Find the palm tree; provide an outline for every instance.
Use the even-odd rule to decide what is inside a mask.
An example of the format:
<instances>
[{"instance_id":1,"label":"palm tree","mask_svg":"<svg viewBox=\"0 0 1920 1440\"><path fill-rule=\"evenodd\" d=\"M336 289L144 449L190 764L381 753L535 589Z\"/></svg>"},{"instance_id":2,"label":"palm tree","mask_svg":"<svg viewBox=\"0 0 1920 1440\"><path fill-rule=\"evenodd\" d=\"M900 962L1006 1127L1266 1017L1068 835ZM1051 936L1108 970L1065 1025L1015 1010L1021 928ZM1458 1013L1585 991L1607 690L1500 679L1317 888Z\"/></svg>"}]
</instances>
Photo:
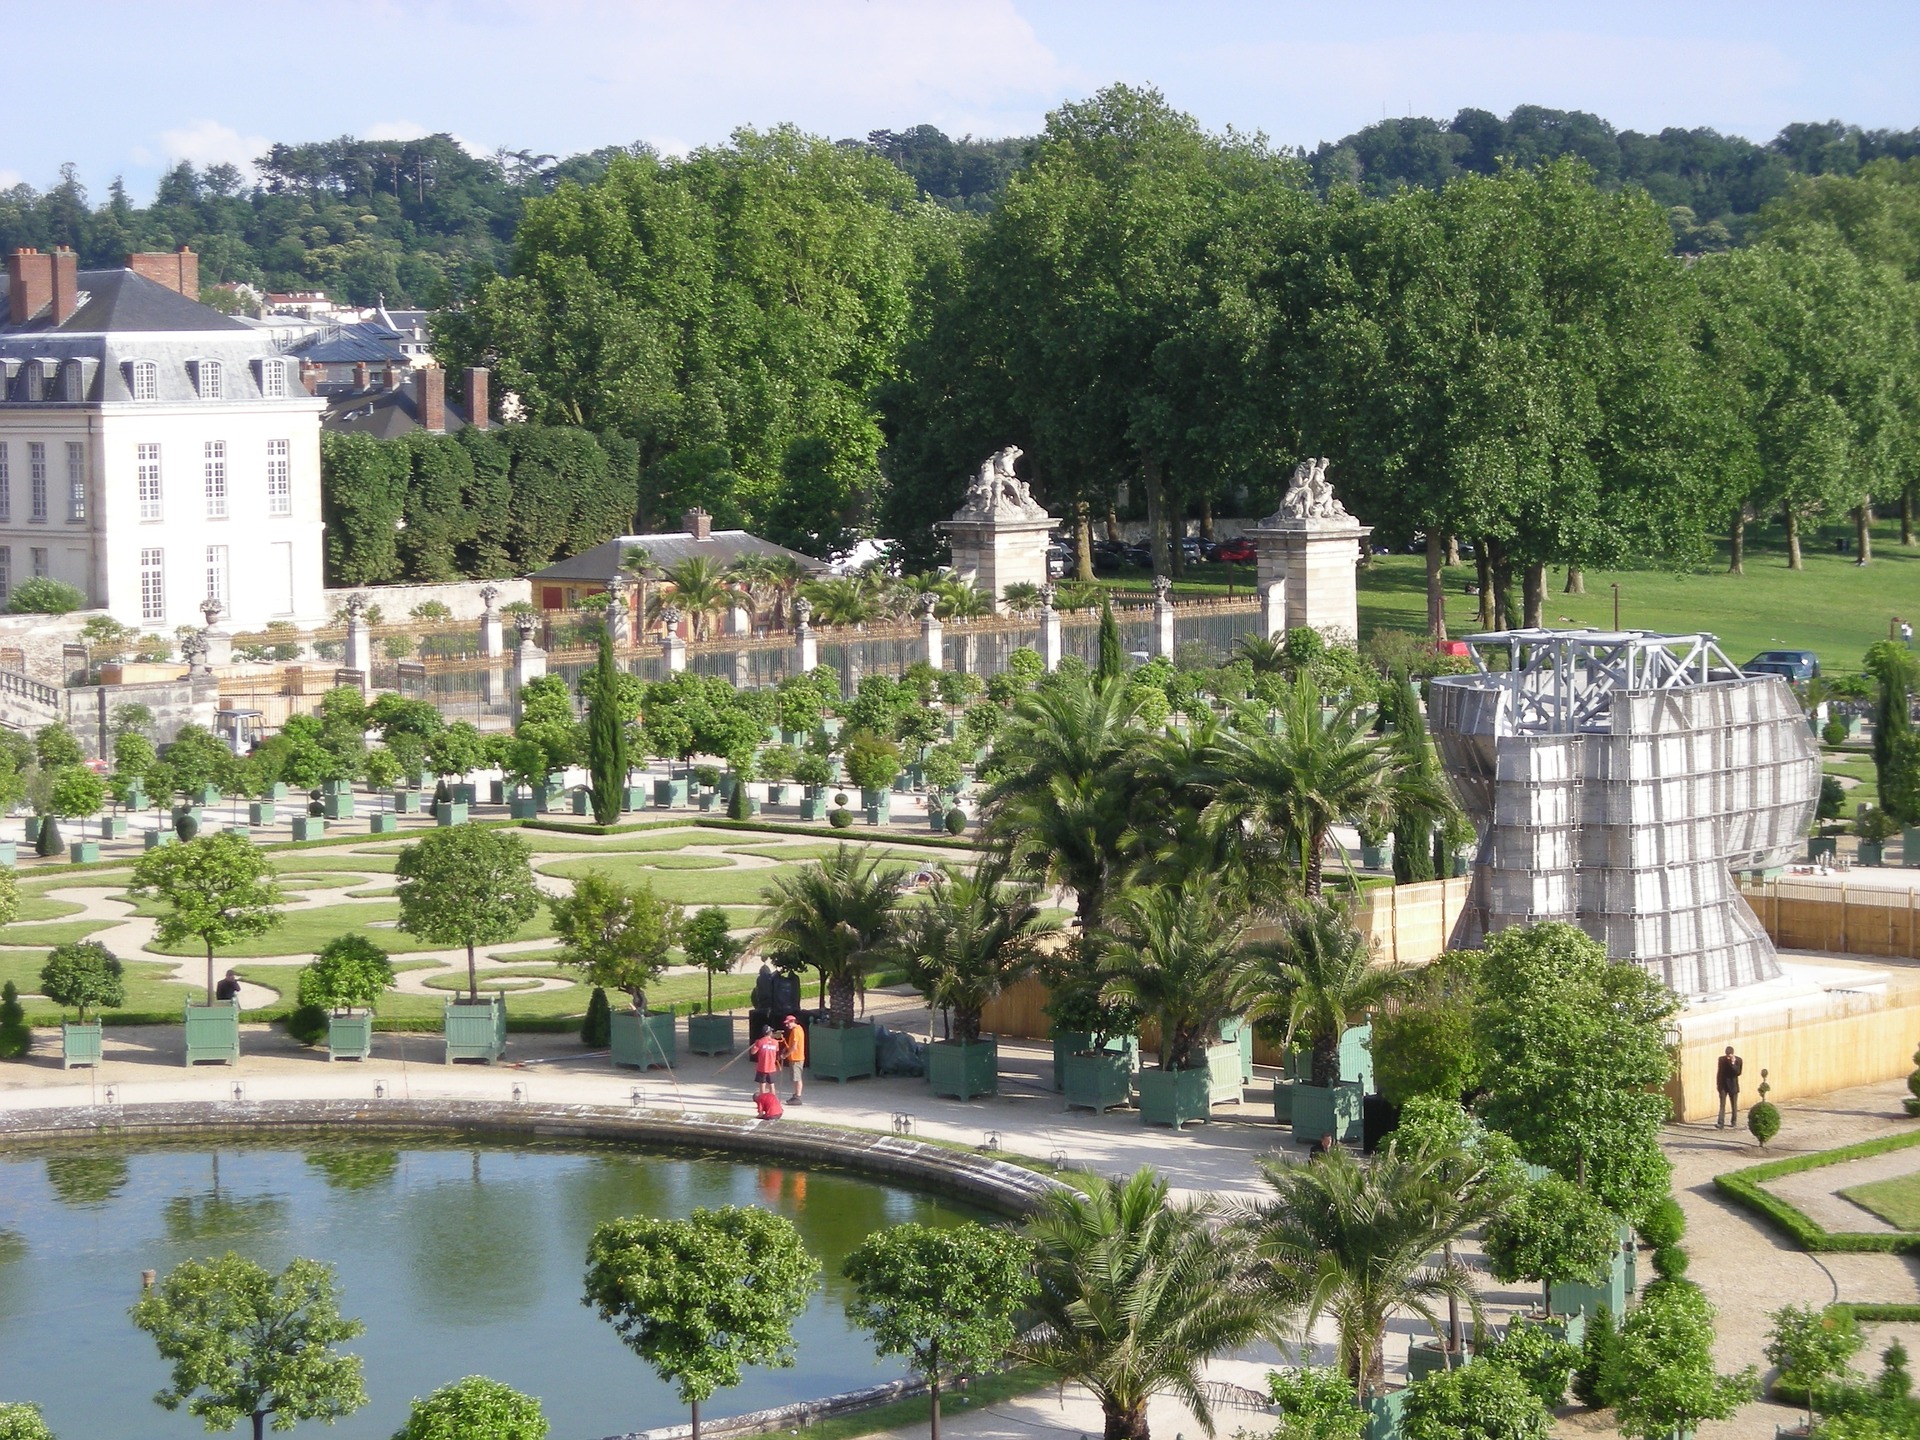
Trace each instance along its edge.
<instances>
[{"instance_id":1,"label":"palm tree","mask_svg":"<svg viewBox=\"0 0 1920 1440\"><path fill-rule=\"evenodd\" d=\"M746 554L735 559L725 569L723 578L734 594L742 598L757 616L767 617L780 590L780 581L773 556L762 554Z\"/></svg>"},{"instance_id":2,"label":"palm tree","mask_svg":"<svg viewBox=\"0 0 1920 1440\"><path fill-rule=\"evenodd\" d=\"M670 607L675 608L692 620L696 638L706 639L713 616L731 605L730 590L718 566L705 556L693 556L665 571L664 579L673 586L672 592L653 597L649 618L653 619Z\"/></svg>"},{"instance_id":3,"label":"palm tree","mask_svg":"<svg viewBox=\"0 0 1920 1440\"><path fill-rule=\"evenodd\" d=\"M1032 582L1014 582L1004 588L1001 598L1008 608L1018 613L1026 614L1036 611L1040 608L1040 587Z\"/></svg>"},{"instance_id":4,"label":"palm tree","mask_svg":"<svg viewBox=\"0 0 1920 1440\"><path fill-rule=\"evenodd\" d=\"M926 905L897 909L892 949L904 961L910 977L934 1007L951 1011L952 1039L969 1043L979 1039L981 1014L988 1001L1026 974L1035 963L1039 937L1058 931L1057 922L1043 918L1033 887L1006 883L1005 861L990 857L971 875L943 867L928 893Z\"/></svg>"},{"instance_id":5,"label":"palm tree","mask_svg":"<svg viewBox=\"0 0 1920 1440\"><path fill-rule=\"evenodd\" d=\"M1484 1168L1460 1152L1389 1148L1365 1165L1339 1147L1305 1165L1266 1156L1257 1162L1273 1197L1242 1212L1238 1223L1250 1239L1259 1276L1276 1302L1299 1313L1303 1332L1327 1315L1336 1323L1339 1359L1361 1404L1384 1388L1384 1343L1389 1321L1398 1313L1414 1313L1439 1332L1438 1301L1464 1302L1477 1321L1482 1313L1470 1270L1451 1255L1450 1245L1483 1219L1492 1200ZM1446 1257L1436 1264L1429 1260L1438 1250Z\"/></svg>"},{"instance_id":6,"label":"palm tree","mask_svg":"<svg viewBox=\"0 0 1920 1440\"><path fill-rule=\"evenodd\" d=\"M1350 907L1316 899L1301 901L1287 918L1282 939L1256 948L1259 994L1248 1011L1252 1018L1283 1017L1288 1045L1301 1038L1311 1046L1313 1085L1329 1086L1338 1079L1340 1040L1346 1029L1386 1000L1406 991L1412 968L1374 966L1370 944L1353 925Z\"/></svg>"},{"instance_id":7,"label":"palm tree","mask_svg":"<svg viewBox=\"0 0 1920 1440\"><path fill-rule=\"evenodd\" d=\"M873 603L866 589L859 581L849 577L829 577L811 582L804 587L804 593L813 606L813 618L816 623L828 626L851 626L865 623L874 613Z\"/></svg>"},{"instance_id":8,"label":"palm tree","mask_svg":"<svg viewBox=\"0 0 1920 1440\"><path fill-rule=\"evenodd\" d=\"M940 596L935 612L943 619L973 619L989 613L992 601L976 587L962 580L949 577L939 582L932 592Z\"/></svg>"},{"instance_id":9,"label":"palm tree","mask_svg":"<svg viewBox=\"0 0 1920 1440\"><path fill-rule=\"evenodd\" d=\"M1161 1069L1184 1070L1205 1066L1205 1048L1218 1042L1221 1022L1243 1014L1257 993L1259 977L1244 946L1245 922L1218 879L1202 874L1183 884L1159 884L1127 890L1112 904L1097 941L1103 1000L1124 1002L1159 1020Z\"/></svg>"},{"instance_id":10,"label":"palm tree","mask_svg":"<svg viewBox=\"0 0 1920 1440\"><path fill-rule=\"evenodd\" d=\"M1103 1408L1105 1440L1149 1440L1147 1405L1152 1395L1167 1394L1186 1404L1210 1435L1214 1424L1201 1374L1208 1359L1274 1331L1270 1296L1248 1274L1246 1241L1237 1230L1216 1231L1209 1223L1216 1213L1210 1202L1171 1203L1166 1182L1148 1167L1126 1179L1079 1176L1048 1194L1025 1231L1035 1247L1033 1309L1039 1322L1016 1341L1015 1356L1089 1389Z\"/></svg>"},{"instance_id":11,"label":"palm tree","mask_svg":"<svg viewBox=\"0 0 1920 1440\"><path fill-rule=\"evenodd\" d=\"M903 870L867 848L842 845L832 855L794 873L777 878L766 890L757 943L779 969L796 970L810 965L817 970L826 989L833 1027L841 1029L854 1023L856 1001L867 971L881 954L892 932L892 912L902 886Z\"/></svg>"},{"instance_id":12,"label":"palm tree","mask_svg":"<svg viewBox=\"0 0 1920 1440\"><path fill-rule=\"evenodd\" d=\"M1234 659L1247 662L1252 672L1257 675L1264 674L1285 675L1289 665L1283 639L1250 633L1241 636L1235 648Z\"/></svg>"},{"instance_id":13,"label":"palm tree","mask_svg":"<svg viewBox=\"0 0 1920 1440\"><path fill-rule=\"evenodd\" d=\"M621 558L620 570L634 582L637 590L638 612L644 623L652 621L653 610L650 604L651 586L661 575L649 547L637 546L626 546Z\"/></svg>"},{"instance_id":14,"label":"palm tree","mask_svg":"<svg viewBox=\"0 0 1920 1440\"><path fill-rule=\"evenodd\" d=\"M1123 682L1100 683L1087 673L1066 674L1022 697L994 746L993 768L999 775L981 803L987 836L1010 860L1012 870L1074 889L1082 935L1092 934L1107 892L1118 880L1134 838L1130 760L1144 733L1137 719L1138 700Z\"/></svg>"},{"instance_id":15,"label":"palm tree","mask_svg":"<svg viewBox=\"0 0 1920 1440\"><path fill-rule=\"evenodd\" d=\"M1322 887L1322 852L1335 823L1386 818L1387 791L1382 739L1369 734L1369 725L1350 696L1325 713L1318 685L1305 675L1287 687L1279 699L1277 727L1269 728L1266 714L1243 709L1235 725L1223 731L1208 762L1213 797L1206 818L1243 848L1250 866L1273 854L1299 866L1296 877L1307 896L1318 897Z\"/></svg>"}]
</instances>

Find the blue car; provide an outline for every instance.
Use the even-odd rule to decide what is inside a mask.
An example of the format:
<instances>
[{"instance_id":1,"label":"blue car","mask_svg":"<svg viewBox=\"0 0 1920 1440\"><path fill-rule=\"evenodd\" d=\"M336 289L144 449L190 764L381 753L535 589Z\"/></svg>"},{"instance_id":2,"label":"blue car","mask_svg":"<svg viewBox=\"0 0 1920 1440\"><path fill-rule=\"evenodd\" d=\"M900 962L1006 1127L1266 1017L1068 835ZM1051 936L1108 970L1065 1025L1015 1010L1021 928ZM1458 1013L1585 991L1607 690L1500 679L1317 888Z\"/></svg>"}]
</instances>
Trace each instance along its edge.
<instances>
[{"instance_id":1,"label":"blue car","mask_svg":"<svg viewBox=\"0 0 1920 1440\"><path fill-rule=\"evenodd\" d=\"M1806 650L1768 650L1757 655L1741 667L1746 674L1778 674L1795 684L1802 684L1820 676L1820 666L1816 653Z\"/></svg>"}]
</instances>

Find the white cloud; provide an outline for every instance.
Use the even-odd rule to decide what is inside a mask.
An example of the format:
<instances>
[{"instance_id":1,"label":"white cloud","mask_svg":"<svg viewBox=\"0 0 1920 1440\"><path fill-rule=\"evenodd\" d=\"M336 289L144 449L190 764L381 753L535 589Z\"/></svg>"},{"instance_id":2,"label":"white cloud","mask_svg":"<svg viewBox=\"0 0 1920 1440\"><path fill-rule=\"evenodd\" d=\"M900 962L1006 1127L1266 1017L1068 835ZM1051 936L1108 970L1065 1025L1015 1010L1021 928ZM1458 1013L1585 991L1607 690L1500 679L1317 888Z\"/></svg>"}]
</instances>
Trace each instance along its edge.
<instances>
[{"instance_id":1,"label":"white cloud","mask_svg":"<svg viewBox=\"0 0 1920 1440\"><path fill-rule=\"evenodd\" d=\"M10 189L24 183L24 177L20 172L10 169L0 169L0 189Z\"/></svg>"},{"instance_id":2,"label":"white cloud","mask_svg":"<svg viewBox=\"0 0 1920 1440\"><path fill-rule=\"evenodd\" d=\"M159 149L170 164L185 160L199 167L222 163L234 164L249 178L254 172L253 161L268 152L274 142L262 135L244 135L227 125L208 119L199 119L184 127L162 131L158 134Z\"/></svg>"}]
</instances>

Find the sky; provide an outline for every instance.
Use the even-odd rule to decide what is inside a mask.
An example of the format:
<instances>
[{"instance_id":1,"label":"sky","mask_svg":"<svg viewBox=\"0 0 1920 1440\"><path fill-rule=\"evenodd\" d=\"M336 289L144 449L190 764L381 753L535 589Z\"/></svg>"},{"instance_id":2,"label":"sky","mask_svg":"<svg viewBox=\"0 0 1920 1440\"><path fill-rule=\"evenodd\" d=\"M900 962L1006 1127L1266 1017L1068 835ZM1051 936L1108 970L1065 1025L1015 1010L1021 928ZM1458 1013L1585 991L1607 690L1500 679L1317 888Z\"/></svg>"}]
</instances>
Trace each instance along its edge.
<instances>
[{"instance_id":1,"label":"sky","mask_svg":"<svg viewBox=\"0 0 1920 1440\"><path fill-rule=\"evenodd\" d=\"M48 186L70 160L98 199L116 174L143 200L170 161L247 163L270 145L350 134L385 140L448 131L478 154L502 148L557 155L639 140L673 153L724 140L736 126L789 123L837 138L931 122L953 135L1004 136L1036 132L1049 109L1117 81L1154 86L1209 128L1264 132L1275 144L1313 146L1390 115L1450 116L1467 105L1505 114L1520 103L1593 111L1621 128L1708 127L1765 141L1790 121L1840 118L1872 129L1920 126L1920 6L1906 0L1781 3L1777 0L1529 4L1160 0L679 0L345 0L320 8L274 0L144 3L104 0L79 28L59 5L8 6L8 125L0 129L0 183Z\"/></svg>"}]
</instances>

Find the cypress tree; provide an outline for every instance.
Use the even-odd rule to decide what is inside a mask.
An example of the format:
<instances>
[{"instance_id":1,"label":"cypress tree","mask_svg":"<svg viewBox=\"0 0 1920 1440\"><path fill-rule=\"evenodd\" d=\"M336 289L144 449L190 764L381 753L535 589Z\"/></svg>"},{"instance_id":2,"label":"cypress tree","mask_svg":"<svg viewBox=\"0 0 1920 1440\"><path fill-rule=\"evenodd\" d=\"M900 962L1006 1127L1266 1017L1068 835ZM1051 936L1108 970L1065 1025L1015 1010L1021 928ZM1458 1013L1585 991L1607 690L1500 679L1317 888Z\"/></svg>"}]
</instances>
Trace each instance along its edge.
<instances>
[{"instance_id":1,"label":"cypress tree","mask_svg":"<svg viewBox=\"0 0 1920 1440\"><path fill-rule=\"evenodd\" d=\"M1116 621L1109 596L1103 598L1102 611L1098 634L1099 648L1097 675L1102 681L1117 679L1125 673L1125 664Z\"/></svg>"},{"instance_id":2,"label":"cypress tree","mask_svg":"<svg viewBox=\"0 0 1920 1440\"><path fill-rule=\"evenodd\" d=\"M1920 737L1915 736L1909 716L1915 666L1912 658L1903 648L1891 642L1879 642L1869 649L1866 663L1879 682L1873 748L1881 806L1904 825L1920 824Z\"/></svg>"},{"instance_id":3,"label":"cypress tree","mask_svg":"<svg viewBox=\"0 0 1920 1440\"><path fill-rule=\"evenodd\" d=\"M610 1004L604 988L596 987L592 990L587 1010L583 1018L580 1036L582 1043L591 1048L601 1048L610 1045Z\"/></svg>"},{"instance_id":4,"label":"cypress tree","mask_svg":"<svg viewBox=\"0 0 1920 1440\"><path fill-rule=\"evenodd\" d=\"M621 713L619 677L609 633L601 632L599 658L592 677L588 703L587 737L591 795L595 821L604 826L617 822L629 768L624 718Z\"/></svg>"}]
</instances>

